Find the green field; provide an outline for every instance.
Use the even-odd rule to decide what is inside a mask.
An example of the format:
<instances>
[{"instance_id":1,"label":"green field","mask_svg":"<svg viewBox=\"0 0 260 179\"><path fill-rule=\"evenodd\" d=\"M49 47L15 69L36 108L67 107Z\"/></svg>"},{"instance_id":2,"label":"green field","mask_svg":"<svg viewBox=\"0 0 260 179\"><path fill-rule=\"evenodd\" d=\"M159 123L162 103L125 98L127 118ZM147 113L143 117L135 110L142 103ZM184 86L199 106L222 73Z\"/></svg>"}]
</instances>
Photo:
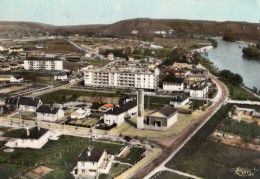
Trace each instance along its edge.
<instances>
[{"instance_id":1,"label":"green field","mask_svg":"<svg viewBox=\"0 0 260 179\"><path fill-rule=\"evenodd\" d=\"M71 90L64 89L60 90L49 93L39 96L39 97L45 104L56 103L63 103L71 101L75 101L78 98L82 96L86 96L97 97L110 97L108 98L119 97L120 95L121 94L114 93L110 93L91 91L75 90Z\"/></svg>"},{"instance_id":2,"label":"green field","mask_svg":"<svg viewBox=\"0 0 260 179\"><path fill-rule=\"evenodd\" d=\"M225 82L225 84L227 87L229 91L229 97L233 100L245 100L260 101L260 99L256 97L251 93L239 86L236 86L229 83Z\"/></svg>"},{"instance_id":3,"label":"green field","mask_svg":"<svg viewBox=\"0 0 260 179\"><path fill-rule=\"evenodd\" d=\"M171 168L195 175L204 178L216 179L219 178L240 178L235 174L235 170L237 167L241 167L245 169L254 169L258 170L251 178L260 178L260 163L259 165L260 156L259 152L251 151L233 147L229 146L213 141L209 137L210 135L219 123L226 117L229 110L231 109L232 105L224 105L192 138L177 154L176 156L169 161L166 165L167 167Z\"/></svg>"},{"instance_id":4,"label":"green field","mask_svg":"<svg viewBox=\"0 0 260 179\"><path fill-rule=\"evenodd\" d=\"M78 155L82 152L89 146L96 146L100 148L104 149L110 154L115 154L119 153L123 145L115 144L111 143L95 142L88 141L83 138L68 136L61 136L58 141L50 141L41 149L15 149L15 151L11 153L5 153L1 148L0 159L0 174L1 178L7 178L14 177L19 175L23 176L30 170L35 168L40 165L44 165L54 170L42 178L50 179L48 178L63 178L61 179L70 178L74 178L70 173L75 165Z\"/></svg>"},{"instance_id":5,"label":"green field","mask_svg":"<svg viewBox=\"0 0 260 179\"><path fill-rule=\"evenodd\" d=\"M124 163L134 164L135 163L139 160L143 158L141 155L144 153L145 149L143 148L132 147L130 150L130 151L125 158L116 158L116 160Z\"/></svg>"},{"instance_id":6,"label":"green field","mask_svg":"<svg viewBox=\"0 0 260 179\"><path fill-rule=\"evenodd\" d=\"M181 176L183 175L178 175L178 174L167 171L162 171L164 172L160 172L154 175L155 178L158 179L189 179L189 177Z\"/></svg>"}]
</instances>

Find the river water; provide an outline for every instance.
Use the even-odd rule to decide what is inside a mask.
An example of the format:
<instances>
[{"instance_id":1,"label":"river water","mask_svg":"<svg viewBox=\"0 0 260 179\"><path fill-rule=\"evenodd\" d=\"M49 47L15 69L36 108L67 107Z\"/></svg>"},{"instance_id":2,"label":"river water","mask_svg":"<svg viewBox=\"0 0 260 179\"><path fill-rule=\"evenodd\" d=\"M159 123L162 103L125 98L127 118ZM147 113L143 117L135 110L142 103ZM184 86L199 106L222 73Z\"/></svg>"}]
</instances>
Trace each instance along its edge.
<instances>
[{"instance_id":1,"label":"river water","mask_svg":"<svg viewBox=\"0 0 260 179\"><path fill-rule=\"evenodd\" d=\"M221 39L215 39L219 42L217 48L207 50L208 54L208 57L220 70L227 69L235 73L236 73L240 74L243 78L244 82L245 85L250 88L255 87L260 88L260 60L249 60L242 57L242 49L243 47L247 47L248 44L243 42L226 42Z\"/></svg>"}]
</instances>

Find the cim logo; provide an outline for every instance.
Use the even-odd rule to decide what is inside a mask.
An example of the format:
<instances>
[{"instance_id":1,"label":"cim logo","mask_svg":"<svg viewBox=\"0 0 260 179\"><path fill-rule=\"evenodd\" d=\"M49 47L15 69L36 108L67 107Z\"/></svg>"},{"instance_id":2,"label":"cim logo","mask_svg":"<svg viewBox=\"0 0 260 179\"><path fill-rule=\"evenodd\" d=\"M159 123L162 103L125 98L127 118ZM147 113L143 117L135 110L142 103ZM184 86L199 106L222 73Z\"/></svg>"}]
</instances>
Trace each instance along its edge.
<instances>
[{"instance_id":1,"label":"cim logo","mask_svg":"<svg viewBox=\"0 0 260 179\"><path fill-rule=\"evenodd\" d=\"M235 174L242 177L253 176L254 176L254 174L259 170L253 169L249 169L240 167L236 167L238 168L234 169Z\"/></svg>"}]
</instances>

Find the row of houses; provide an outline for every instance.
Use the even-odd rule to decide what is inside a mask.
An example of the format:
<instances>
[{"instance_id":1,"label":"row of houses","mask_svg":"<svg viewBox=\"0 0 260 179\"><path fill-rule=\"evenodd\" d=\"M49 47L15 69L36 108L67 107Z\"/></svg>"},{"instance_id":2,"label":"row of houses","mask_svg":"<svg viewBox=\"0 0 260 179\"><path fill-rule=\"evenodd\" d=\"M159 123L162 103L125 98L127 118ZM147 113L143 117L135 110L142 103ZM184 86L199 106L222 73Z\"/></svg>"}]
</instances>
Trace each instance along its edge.
<instances>
[{"instance_id":1,"label":"row of houses","mask_svg":"<svg viewBox=\"0 0 260 179\"><path fill-rule=\"evenodd\" d=\"M53 107L47 105L43 105L42 101L38 98L26 97L15 97L13 98L8 98L5 100L5 104L9 110L12 110L17 109L22 112L35 112L37 117L35 118L38 120L40 120L54 122L64 117L64 112L61 108Z\"/></svg>"}]
</instances>

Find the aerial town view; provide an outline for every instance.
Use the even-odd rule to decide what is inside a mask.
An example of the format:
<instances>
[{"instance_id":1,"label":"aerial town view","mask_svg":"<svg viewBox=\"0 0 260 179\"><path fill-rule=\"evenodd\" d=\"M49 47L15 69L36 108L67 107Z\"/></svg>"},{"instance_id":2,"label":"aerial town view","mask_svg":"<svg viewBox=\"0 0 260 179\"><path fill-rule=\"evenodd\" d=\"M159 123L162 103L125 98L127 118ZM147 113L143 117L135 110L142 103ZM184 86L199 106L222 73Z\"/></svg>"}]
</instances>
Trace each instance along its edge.
<instances>
[{"instance_id":1,"label":"aerial town view","mask_svg":"<svg viewBox=\"0 0 260 179\"><path fill-rule=\"evenodd\" d=\"M100 0L0 0L0 179L192 179L260 179L260 0Z\"/></svg>"}]
</instances>

